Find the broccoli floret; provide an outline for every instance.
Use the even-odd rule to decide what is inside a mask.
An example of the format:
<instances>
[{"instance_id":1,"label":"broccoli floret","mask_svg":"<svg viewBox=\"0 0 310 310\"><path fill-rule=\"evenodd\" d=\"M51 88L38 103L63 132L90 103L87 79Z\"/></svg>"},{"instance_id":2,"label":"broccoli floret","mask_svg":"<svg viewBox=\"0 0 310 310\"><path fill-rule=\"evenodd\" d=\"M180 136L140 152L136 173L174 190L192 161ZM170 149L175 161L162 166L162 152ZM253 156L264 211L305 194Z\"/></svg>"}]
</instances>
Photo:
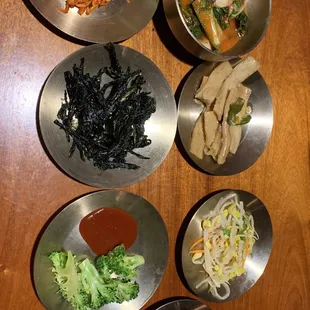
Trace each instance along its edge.
<instances>
[{"instance_id":1,"label":"broccoli floret","mask_svg":"<svg viewBox=\"0 0 310 310\"><path fill-rule=\"evenodd\" d=\"M123 258L124 262L124 265L128 268L132 270L134 270L138 268L140 266L144 265L145 263L144 257L140 255L127 255Z\"/></svg>"},{"instance_id":2,"label":"broccoli floret","mask_svg":"<svg viewBox=\"0 0 310 310\"><path fill-rule=\"evenodd\" d=\"M139 291L139 286L137 283L129 282L123 282L119 280L115 280L114 282L117 283L116 291L115 295L116 293L117 302L121 303L124 301L129 301L133 299L137 298Z\"/></svg>"},{"instance_id":3,"label":"broccoli floret","mask_svg":"<svg viewBox=\"0 0 310 310\"><path fill-rule=\"evenodd\" d=\"M49 254L49 257L52 262L55 268L56 267L65 268L67 262L68 254L67 252L60 252L54 251Z\"/></svg>"},{"instance_id":4,"label":"broccoli floret","mask_svg":"<svg viewBox=\"0 0 310 310\"><path fill-rule=\"evenodd\" d=\"M137 268L145 263L143 256L139 255L125 255L119 265L119 269L116 269L114 272L124 279L127 280L131 280L137 276L136 268L137 270Z\"/></svg>"},{"instance_id":5,"label":"broccoli floret","mask_svg":"<svg viewBox=\"0 0 310 310\"><path fill-rule=\"evenodd\" d=\"M106 256L101 256L97 258L95 262L95 265L101 277L105 280L110 280L111 278L112 272L108 267L110 264L106 262L107 258Z\"/></svg>"},{"instance_id":6,"label":"broccoli floret","mask_svg":"<svg viewBox=\"0 0 310 310\"><path fill-rule=\"evenodd\" d=\"M136 277L136 269L140 266L144 264L145 262L144 258L140 255L126 255L125 248L123 244L116 247L110 252L109 252L107 256L101 256L97 257L95 264L101 276L105 279L110 279L112 273L114 273L125 280L130 280Z\"/></svg>"},{"instance_id":7,"label":"broccoli floret","mask_svg":"<svg viewBox=\"0 0 310 310\"><path fill-rule=\"evenodd\" d=\"M52 252L49 257L53 264L52 270L54 274L56 282L62 295L75 309L80 310L90 310L90 299L88 294L83 290L77 268L75 258L70 251L67 252Z\"/></svg>"},{"instance_id":8,"label":"broccoli floret","mask_svg":"<svg viewBox=\"0 0 310 310\"><path fill-rule=\"evenodd\" d=\"M70 302L74 309L79 310L85 310L98 309L103 305L115 302L120 303L134 299L138 296L139 290L139 284L130 281L136 274L136 268L144 264L144 258L139 255L126 255L125 249L124 245L120 245L113 250L106 256L99 256L96 261L97 270L94 264L88 259L83 260L82 262L78 263L70 251L66 252L52 252L49 257L53 264L52 270L55 276L55 280L59 287L59 290L65 299ZM112 274L117 274L113 278Z\"/></svg>"},{"instance_id":9,"label":"broccoli floret","mask_svg":"<svg viewBox=\"0 0 310 310\"><path fill-rule=\"evenodd\" d=\"M122 245L116 247L105 256L105 255L98 256L96 259L95 264L100 274L104 279L108 280L111 278L111 274L120 268L119 265L125 255L125 247Z\"/></svg>"},{"instance_id":10,"label":"broccoli floret","mask_svg":"<svg viewBox=\"0 0 310 310\"><path fill-rule=\"evenodd\" d=\"M91 297L91 304L94 309L99 309L102 305L114 302L116 302L115 294L116 286L113 282L107 283L102 279L94 265L90 261L89 259L86 259L80 263L79 267L81 271L81 281L84 289Z\"/></svg>"}]
</instances>

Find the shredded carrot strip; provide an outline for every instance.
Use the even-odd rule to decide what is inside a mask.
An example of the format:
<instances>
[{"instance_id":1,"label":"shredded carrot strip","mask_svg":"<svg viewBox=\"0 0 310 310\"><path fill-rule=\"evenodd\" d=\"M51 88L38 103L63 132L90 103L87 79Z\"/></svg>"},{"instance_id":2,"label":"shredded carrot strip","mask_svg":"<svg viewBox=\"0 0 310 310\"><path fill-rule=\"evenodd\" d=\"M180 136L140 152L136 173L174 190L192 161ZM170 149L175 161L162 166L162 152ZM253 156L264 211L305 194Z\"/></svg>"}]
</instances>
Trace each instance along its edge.
<instances>
[{"instance_id":1,"label":"shredded carrot strip","mask_svg":"<svg viewBox=\"0 0 310 310\"><path fill-rule=\"evenodd\" d=\"M200 243L203 241L203 237L201 237L195 241L190 248L190 251Z\"/></svg>"},{"instance_id":2,"label":"shredded carrot strip","mask_svg":"<svg viewBox=\"0 0 310 310\"><path fill-rule=\"evenodd\" d=\"M91 7L87 7L86 10L86 15L90 15L98 6L99 5L95 5Z\"/></svg>"},{"instance_id":3,"label":"shredded carrot strip","mask_svg":"<svg viewBox=\"0 0 310 310\"><path fill-rule=\"evenodd\" d=\"M65 8L59 7L57 7L61 12L66 14L67 12L68 14L69 8L68 2L67 4L66 2Z\"/></svg>"},{"instance_id":4,"label":"shredded carrot strip","mask_svg":"<svg viewBox=\"0 0 310 310\"><path fill-rule=\"evenodd\" d=\"M79 7L78 12L79 15L83 15L85 13L86 9L86 7Z\"/></svg>"},{"instance_id":5,"label":"shredded carrot strip","mask_svg":"<svg viewBox=\"0 0 310 310\"><path fill-rule=\"evenodd\" d=\"M72 8L77 7L78 9L78 14L81 15L85 13L87 15L91 14L95 9L105 5L112 0L66 0L65 3L65 8L58 7L59 10L63 13L68 13L69 9ZM128 4L130 1L127 0ZM81 8L85 8L86 9L81 9Z\"/></svg>"},{"instance_id":6,"label":"shredded carrot strip","mask_svg":"<svg viewBox=\"0 0 310 310\"><path fill-rule=\"evenodd\" d=\"M89 2L85 3L78 3L77 2L76 7L81 8L86 8L88 6L90 6L88 5L92 2Z\"/></svg>"}]
</instances>

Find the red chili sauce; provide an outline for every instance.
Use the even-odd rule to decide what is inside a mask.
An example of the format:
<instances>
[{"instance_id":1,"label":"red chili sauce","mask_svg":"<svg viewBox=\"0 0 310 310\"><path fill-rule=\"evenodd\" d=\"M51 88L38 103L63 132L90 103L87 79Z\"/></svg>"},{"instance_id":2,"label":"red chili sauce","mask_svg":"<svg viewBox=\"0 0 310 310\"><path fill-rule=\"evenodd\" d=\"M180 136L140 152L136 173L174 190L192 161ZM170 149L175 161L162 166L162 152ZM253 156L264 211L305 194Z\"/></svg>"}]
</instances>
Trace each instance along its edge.
<instances>
[{"instance_id":1,"label":"red chili sauce","mask_svg":"<svg viewBox=\"0 0 310 310\"><path fill-rule=\"evenodd\" d=\"M117 246L123 243L126 249L130 248L137 236L138 230L138 226L134 218L128 212L115 208L100 208L85 216L81 221L79 227L80 234L93 252L97 255L105 255Z\"/></svg>"}]
</instances>

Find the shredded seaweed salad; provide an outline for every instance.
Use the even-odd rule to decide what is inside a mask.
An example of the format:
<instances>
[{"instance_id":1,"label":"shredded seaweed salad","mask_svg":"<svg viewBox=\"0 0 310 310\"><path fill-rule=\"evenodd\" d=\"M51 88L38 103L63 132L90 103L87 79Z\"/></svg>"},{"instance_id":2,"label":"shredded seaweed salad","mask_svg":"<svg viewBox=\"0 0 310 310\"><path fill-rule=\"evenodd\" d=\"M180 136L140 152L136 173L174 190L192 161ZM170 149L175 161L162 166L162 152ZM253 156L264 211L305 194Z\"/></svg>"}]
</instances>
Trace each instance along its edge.
<instances>
[{"instance_id":1,"label":"shredded seaweed salad","mask_svg":"<svg viewBox=\"0 0 310 310\"><path fill-rule=\"evenodd\" d=\"M63 100L54 123L65 132L68 143L72 143L69 152L70 158L77 149L82 160L88 159L96 167L102 170L121 168L138 169L138 164L126 162L126 156L131 153L140 159L150 159L135 152L134 149L143 148L151 144L151 140L145 134L145 123L156 110L156 102L149 92L144 91L143 87L146 81L142 74L141 70L133 70L129 67L124 71L118 61L113 44L109 43L104 47L108 52L112 66L102 68L93 76L84 72L84 58L82 58L79 66L74 64L72 72L67 70L64 74L66 86ZM111 79L101 87L101 82L104 75Z\"/></svg>"}]
</instances>

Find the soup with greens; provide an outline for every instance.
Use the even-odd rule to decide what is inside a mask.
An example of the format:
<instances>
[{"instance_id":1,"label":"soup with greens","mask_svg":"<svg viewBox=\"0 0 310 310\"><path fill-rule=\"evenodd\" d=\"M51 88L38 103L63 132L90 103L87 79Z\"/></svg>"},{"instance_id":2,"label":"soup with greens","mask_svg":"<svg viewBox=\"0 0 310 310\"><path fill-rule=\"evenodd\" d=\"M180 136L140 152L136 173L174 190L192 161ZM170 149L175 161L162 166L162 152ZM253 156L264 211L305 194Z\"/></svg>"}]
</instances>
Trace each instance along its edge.
<instances>
[{"instance_id":1,"label":"soup with greens","mask_svg":"<svg viewBox=\"0 0 310 310\"><path fill-rule=\"evenodd\" d=\"M248 26L248 17L246 11L246 5L249 0L178 0L181 11L185 21L189 29L195 38L208 48L219 53L225 52L232 48L245 34Z\"/></svg>"}]
</instances>

